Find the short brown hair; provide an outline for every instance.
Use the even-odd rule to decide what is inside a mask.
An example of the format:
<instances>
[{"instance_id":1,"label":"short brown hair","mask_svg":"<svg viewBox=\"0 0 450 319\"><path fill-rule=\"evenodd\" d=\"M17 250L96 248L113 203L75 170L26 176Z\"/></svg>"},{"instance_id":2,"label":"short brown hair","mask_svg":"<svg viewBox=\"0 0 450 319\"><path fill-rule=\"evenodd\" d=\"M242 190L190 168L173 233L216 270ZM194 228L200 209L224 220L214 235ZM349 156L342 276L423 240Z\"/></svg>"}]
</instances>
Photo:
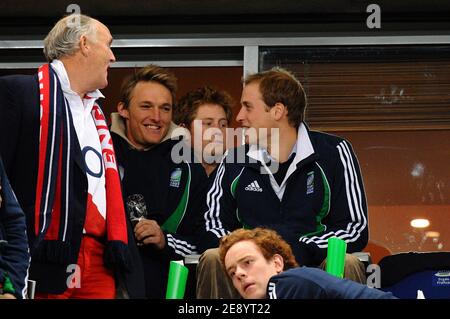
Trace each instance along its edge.
<instances>
[{"instance_id":1,"label":"short brown hair","mask_svg":"<svg viewBox=\"0 0 450 319\"><path fill-rule=\"evenodd\" d=\"M188 127L191 124L195 117L198 109L201 105L208 104L213 104L221 106L224 109L228 123L230 123L232 119L232 106L234 103L232 98L227 92L218 90L209 86L205 86L189 92L179 100L178 105L174 113L174 122L177 124L183 124Z\"/></svg>"},{"instance_id":2,"label":"short brown hair","mask_svg":"<svg viewBox=\"0 0 450 319\"><path fill-rule=\"evenodd\" d=\"M174 105L176 96L177 86L177 79L173 73L159 66L150 64L140 69L136 73L132 74L125 78L122 84L120 95L121 96L120 101L124 104L125 108L128 108L132 95L133 90L139 82L155 82L160 84L167 88L170 92L172 97L172 102Z\"/></svg>"},{"instance_id":3,"label":"short brown hair","mask_svg":"<svg viewBox=\"0 0 450 319\"><path fill-rule=\"evenodd\" d=\"M273 68L270 70L257 73L249 76L243 80L244 85L247 85L253 82L259 83L259 89L265 103L271 108L277 103L281 103L287 107L288 113L288 120L290 124L298 128L303 120L307 103L306 100L306 95L302 86L298 79L290 72L281 68Z\"/></svg>"},{"instance_id":4,"label":"short brown hair","mask_svg":"<svg viewBox=\"0 0 450 319\"><path fill-rule=\"evenodd\" d=\"M276 253L282 256L284 262L284 266L283 270L287 270L298 266L290 246L280 235L273 230L258 227L251 230L241 228L234 231L221 239L219 249L219 254L221 263L224 269L226 269L225 264L225 257L229 249L238 242L249 240L253 242L258 246L266 260L270 260Z\"/></svg>"}]
</instances>

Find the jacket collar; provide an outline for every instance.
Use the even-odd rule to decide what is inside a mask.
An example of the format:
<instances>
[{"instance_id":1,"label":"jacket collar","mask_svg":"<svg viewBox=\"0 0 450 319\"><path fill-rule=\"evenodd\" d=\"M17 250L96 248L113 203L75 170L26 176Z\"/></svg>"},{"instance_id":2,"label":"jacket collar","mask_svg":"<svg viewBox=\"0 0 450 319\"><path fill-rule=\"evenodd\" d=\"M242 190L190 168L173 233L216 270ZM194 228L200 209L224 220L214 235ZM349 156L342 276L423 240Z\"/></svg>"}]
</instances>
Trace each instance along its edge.
<instances>
[{"instance_id":1,"label":"jacket collar","mask_svg":"<svg viewBox=\"0 0 450 319\"><path fill-rule=\"evenodd\" d=\"M295 152L295 156L292 164L295 166L299 163L303 161L311 156L316 154L310 138L310 133L309 129L306 124L302 122L298 129L297 136L297 140L295 144L291 153ZM262 148L258 148L254 145L250 145L248 153L247 151L247 156L259 162L263 165L267 162L268 159L273 160L267 150Z\"/></svg>"}]
</instances>

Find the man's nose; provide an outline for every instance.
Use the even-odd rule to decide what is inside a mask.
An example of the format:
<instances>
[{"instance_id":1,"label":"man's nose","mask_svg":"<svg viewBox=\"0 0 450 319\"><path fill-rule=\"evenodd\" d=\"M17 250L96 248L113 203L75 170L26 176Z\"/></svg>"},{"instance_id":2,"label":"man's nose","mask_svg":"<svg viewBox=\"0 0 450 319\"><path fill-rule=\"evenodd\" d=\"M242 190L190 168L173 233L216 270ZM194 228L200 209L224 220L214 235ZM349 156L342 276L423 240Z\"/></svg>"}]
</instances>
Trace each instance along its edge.
<instances>
[{"instance_id":1,"label":"man's nose","mask_svg":"<svg viewBox=\"0 0 450 319\"><path fill-rule=\"evenodd\" d=\"M220 129L221 127L220 128L220 123L218 122L213 122L211 125L212 128L216 128Z\"/></svg>"},{"instance_id":2,"label":"man's nose","mask_svg":"<svg viewBox=\"0 0 450 319\"><path fill-rule=\"evenodd\" d=\"M116 62L116 59L114 54L110 48L111 55L110 53L110 63L112 63Z\"/></svg>"},{"instance_id":3,"label":"man's nose","mask_svg":"<svg viewBox=\"0 0 450 319\"><path fill-rule=\"evenodd\" d=\"M153 109L151 113L151 119L157 122L159 122L161 118L160 115L160 109L157 107L153 108Z\"/></svg>"},{"instance_id":4,"label":"man's nose","mask_svg":"<svg viewBox=\"0 0 450 319\"><path fill-rule=\"evenodd\" d=\"M243 108L242 106L236 118L236 121L241 122L245 121L244 120L245 114L244 106Z\"/></svg>"},{"instance_id":5,"label":"man's nose","mask_svg":"<svg viewBox=\"0 0 450 319\"><path fill-rule=\"evenodd\" d=\"M239 279L241 280L246 277L246 273L241 267L237 267L235 271L235 276Z\"/></svg>"}]
</instances>

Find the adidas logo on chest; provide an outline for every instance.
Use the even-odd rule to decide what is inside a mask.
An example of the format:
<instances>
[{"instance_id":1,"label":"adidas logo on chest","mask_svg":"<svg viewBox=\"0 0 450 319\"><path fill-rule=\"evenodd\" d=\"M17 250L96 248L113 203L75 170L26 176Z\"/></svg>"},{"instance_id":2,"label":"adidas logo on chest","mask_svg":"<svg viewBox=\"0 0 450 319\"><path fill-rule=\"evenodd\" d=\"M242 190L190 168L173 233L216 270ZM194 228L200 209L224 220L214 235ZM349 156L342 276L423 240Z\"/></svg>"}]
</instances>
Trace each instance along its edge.
<instances>
[{"instance_id":1,"label":"adidas logo on chest","mask_svg":"<svg viewBox=\"0 0 450 319\"><path fill-rule=\"evenodd\" d=\"M257 181L256 180L254 181L245 187L246 192L247 191L262 192L263 190L259 185Z\"/></svg>"}]
</instances>

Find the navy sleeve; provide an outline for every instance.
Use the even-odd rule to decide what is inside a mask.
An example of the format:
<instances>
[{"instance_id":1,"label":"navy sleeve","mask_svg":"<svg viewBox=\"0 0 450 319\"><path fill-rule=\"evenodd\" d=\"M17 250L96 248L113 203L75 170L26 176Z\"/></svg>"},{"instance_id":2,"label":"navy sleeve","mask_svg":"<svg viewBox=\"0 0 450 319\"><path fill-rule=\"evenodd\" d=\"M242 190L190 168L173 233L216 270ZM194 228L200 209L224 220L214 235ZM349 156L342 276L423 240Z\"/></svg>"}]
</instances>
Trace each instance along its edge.
<instances>
[{"instance_id":1,"label":"navy sleeve","mask_svg":"<svg viewBox=\"0 0 450 319\"><path fill-rule=\"evenodd\" d=\"M0 210L0 239L7 241L0 252L0 277L4 278L9 276L15 290L14 295L18 298L25 298L25 294L30 258L26 231L25 216L12 190L4 170L3 165L0 158L0 174L2 188L0 193L2 198Z\"/></svg>"},{"instance_id":2,"label":"navy sleeve","mask_svg":"<svg viewBox=\"0 0 450 319\"><path fill-rule=\"evenodd\" d=\"M215 177L210 186L206 199L207 208L203 215L203 220L202 233L200 234L198 244L200 254L207 249L218 247L220 238L226 235L231 231L239 227L240 223L236 215L236 204L233 192L233 176L231 176L231 172L227 170L226 159L224 158L218 168Z\"/></svg>"},{"instance_id":3,"label":"navy sleeve","mask_svg":"<svg viewBox=\"0 0 450 319\"><path fill-rule=\"evenodd\" d=\"M191 170L191 179L189 187L189 193L187 197L186 209L184 215L183 220L186 220L191 227L188 233L170 232L165 232L166 245L164 251L170 260L174 260L183 259L184 256L198 253L197 245L196 244L203 213L206 209L206 195L208 184L207 176L200 164L187 164L187 168Z\"/></svg>"},{"instance_id":4,"label":"navy sleeve","mask_svg":"<svg viewBox=\"0 0 450 319\"><path fill-rule=\"evenodd\" d=\"M280 274L271 278L268 285L267 290L267 295L269 299L325 299L326 295L325 291L317 284L303 277L292 274L288 272L284 272Z\"/></svg>"},{"instance_id":5,"label":"navy sleeve","mask_svg":"<svg viewBox=\"0 0 450 319\"><path fill-rule=\"evenodd\" d=\"M279 274L271 278L268 285L267 292L268 297L272 299L397 299L389 292L384 292L375 288L370 288L366 286L350 280L337 278L317 268L302 267L300 268L294 268Z\"/></svg>"},{"instance_id":6,"label":"navy sleeve","mask_svg":"<svg viewBox=\"0 0 450 319\"><path fill-rule=\"evenodd\" d=\"M324 232L319 235L311 237L301 237L298 250L303 250L304 254L308 254L312 264L318 265L326 258L328 245L327 240L331 237L337 237L346 241L348 253L360 251L367 245L368 239L368 230L367 205L362 176L360 170L359 164L351 146L347 141L343 140L336 147L336 155L338 159L335 166L336 167L324 168L325 179L324 188L329 190L328 195L329 206L327 215L322 222L326 228Z\"/></svg>"}]
</instances>

